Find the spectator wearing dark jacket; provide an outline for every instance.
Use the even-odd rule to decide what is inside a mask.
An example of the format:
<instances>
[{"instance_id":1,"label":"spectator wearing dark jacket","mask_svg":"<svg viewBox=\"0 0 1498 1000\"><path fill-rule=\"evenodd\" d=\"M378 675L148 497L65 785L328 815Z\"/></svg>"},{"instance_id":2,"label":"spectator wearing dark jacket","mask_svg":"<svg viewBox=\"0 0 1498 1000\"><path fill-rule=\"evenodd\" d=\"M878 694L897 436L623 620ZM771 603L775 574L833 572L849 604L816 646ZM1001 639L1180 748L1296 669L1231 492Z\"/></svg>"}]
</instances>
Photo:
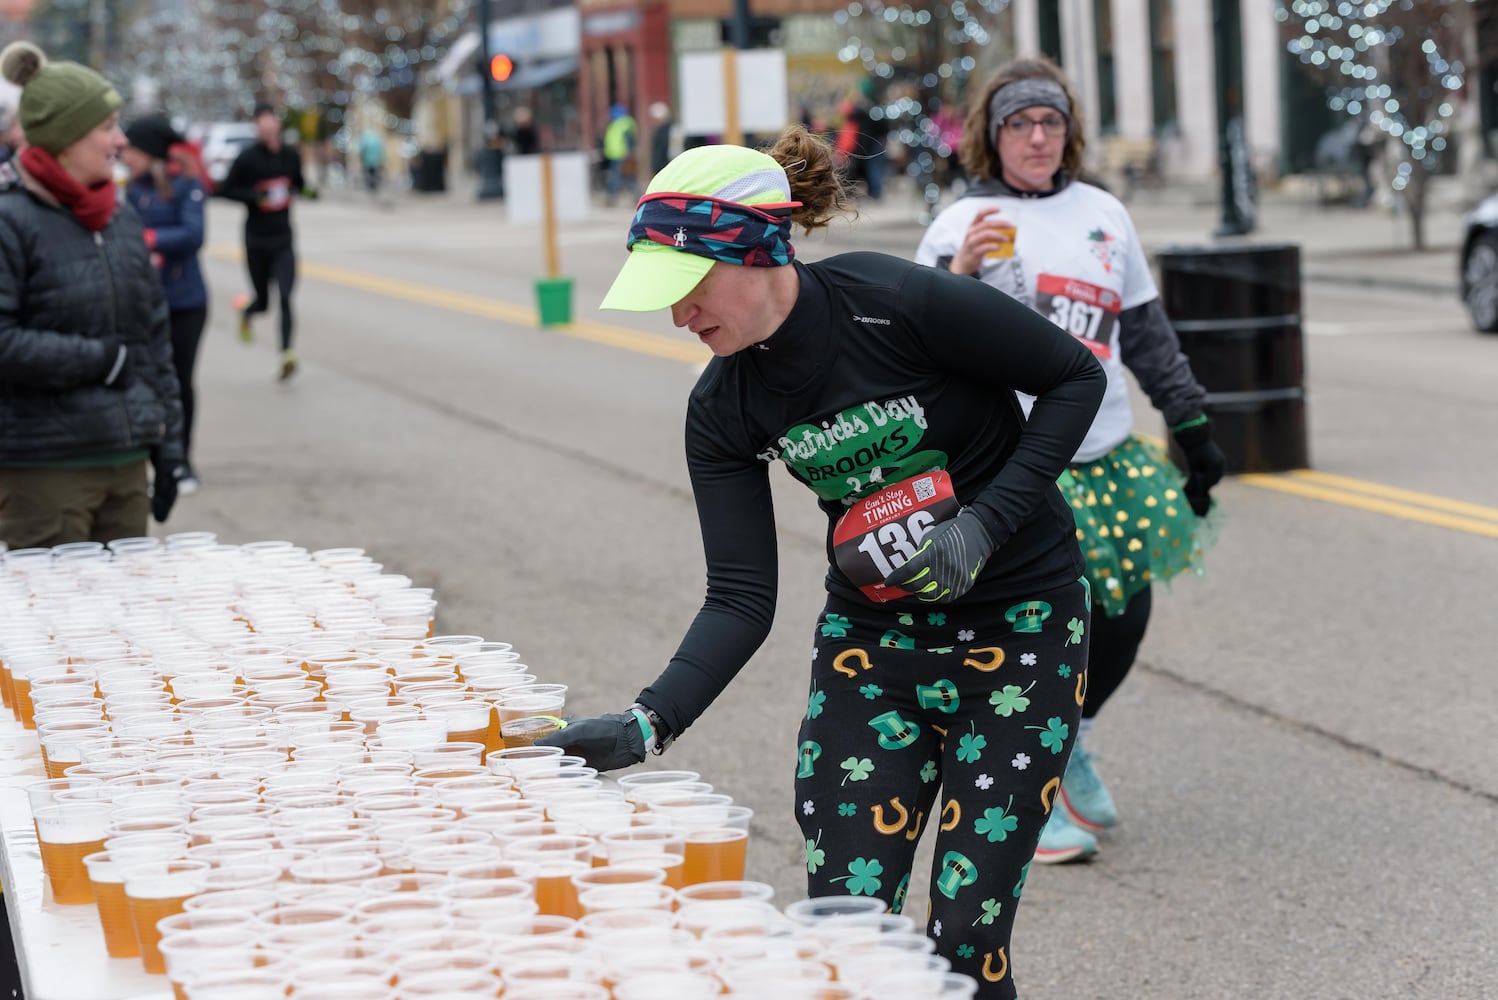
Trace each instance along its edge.
<instances>
[{"instance_id":1,"label":"spectator wearing dark jacket","mask_svg":"<svg viewBox=\"0 0 1498 1000\"><path fill-rule=\"evenodd\" d=\"M164 115L150 115L131 122L125 130L128 145L120 156L132 175L127 190L127 201L140 215L152 261L161 278L170 313L172 352L182 401L184 462L174 471L180 494L190 495L201 485L191 463L191 440L195 409L194 367L207 316L208 295L197 257L205 239L205 190L194 174L194 162L184 149L185 140Z\"/></svg>"},{"instance_id":2,"label":"spectator wearing dark jacket","mask_svg":"<svg viewBox=\"0 0 1498 1000\"><path fill-rule=\"evenodd\" d=\"M18 110L28 143L0 188L0 539L13 548L144 535L149 514L164 522L176 497L175 468L183 461L181 404L171 350L168 309L135 210L117 204L112 168L126 141L118 125L119 94L96 72L71 62L48 63L37 47L20 41L0 52L0 74L22 88ZM147 460L154 470L154 491L148 491Z\"/></svg>"}]
</instances>

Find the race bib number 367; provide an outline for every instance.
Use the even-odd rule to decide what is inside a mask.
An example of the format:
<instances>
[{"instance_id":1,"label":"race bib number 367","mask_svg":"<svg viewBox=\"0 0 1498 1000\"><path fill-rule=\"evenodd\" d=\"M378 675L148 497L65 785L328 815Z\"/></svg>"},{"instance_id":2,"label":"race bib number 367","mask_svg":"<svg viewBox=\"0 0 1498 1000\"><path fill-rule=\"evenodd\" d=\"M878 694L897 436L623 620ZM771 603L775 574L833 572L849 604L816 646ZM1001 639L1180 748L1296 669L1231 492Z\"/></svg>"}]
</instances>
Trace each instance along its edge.
<instances>
[{"instance_id":1,"label":"race bib number 367","mask_svg":"<svg viewBox=\"0 0 1498 1000\"><path fill-rule=\"evenodd\" d=\"M1036 309L1058 326L1080 339L1101 360L1112 356L1112 337L1121 309L1121 297L1114 290L1078 280L1050 274L1040 274L1037 280Z\"/></svg>"},{"instance_id":2,"label":"race bib number 367","mask_svg":"<svg viewBox=\"0 0 1498 1000\"><path fill-rule=\"evenodd\" d=\"M957 514L959 509L948 475L943 471L935 471L908 478L870 495L855 503L838 522L833 533L834 553L839 569L872 600L881 603L910 595L908 591L883 584L885 579L914 555L932 528Z\"/></svg>"}]
</instances>

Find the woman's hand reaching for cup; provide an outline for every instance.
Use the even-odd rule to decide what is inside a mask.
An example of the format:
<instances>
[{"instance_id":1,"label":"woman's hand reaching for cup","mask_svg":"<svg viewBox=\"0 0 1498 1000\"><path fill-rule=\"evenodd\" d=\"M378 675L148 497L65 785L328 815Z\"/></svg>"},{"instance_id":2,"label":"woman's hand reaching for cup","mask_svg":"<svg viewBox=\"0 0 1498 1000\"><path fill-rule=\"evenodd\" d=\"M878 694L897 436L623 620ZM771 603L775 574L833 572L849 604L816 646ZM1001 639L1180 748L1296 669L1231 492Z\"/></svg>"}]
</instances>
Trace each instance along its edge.
<instances>
[{"instance_id":1,"label":"woman's hand reaching for cup","mask_svg":"<svg viewBox=\"0 0 1498 1000\"><path fill-rule=\"evenodd\" d=\"M979 271L985 258L990 255L1012 256L1016 230L1013 221L1005 217L1002 209L997 206L990 206L979 210L970 224L961 245L949 263L948 268L954 274L972 274Z\"/></svg>"}]
</instances>

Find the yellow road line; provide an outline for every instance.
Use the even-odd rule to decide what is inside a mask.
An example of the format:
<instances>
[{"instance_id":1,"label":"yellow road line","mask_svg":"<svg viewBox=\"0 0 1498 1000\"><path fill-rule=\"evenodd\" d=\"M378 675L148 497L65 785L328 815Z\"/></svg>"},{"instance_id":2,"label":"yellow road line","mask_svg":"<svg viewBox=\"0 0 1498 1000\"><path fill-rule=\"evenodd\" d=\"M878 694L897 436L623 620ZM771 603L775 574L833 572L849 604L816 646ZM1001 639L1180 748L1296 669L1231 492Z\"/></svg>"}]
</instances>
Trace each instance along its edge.
<instances>
[{"instance_id":1,"label":"yellow road line","mask_svg":"<svg viewBox=\"0 0 1498 1000\"><path fill-rule=\"evenodd\" d=\"M380 276L319 262L301 261L298 268L306 277L383 296L526 327L540 328L536 309L500 300L444 289L391 277ZM660 335L587 320L540 329L589 342L687 364L702 365L712 354L700 345ZM210 247L208 254L226 260L239 260L243 254L227 248Z\"/></svg>"},{"instance_id":2,"label":"yellow road line","mask_svg":"<svg viewBox=\"0 0 1498 1000\"><path fill-rule=\"evenodd\" d=\"M1498 539L1498 524L1476 518L1462 517L1405 503L1401 503L1363 494L1385 490L1393 492L1395 488L1336 477L1364 488L1363 492L1334 489L1312 483L1307 476L1283 476L1251 474L1238 476L1237 480L1243 484L1363 510L1405 520ZM1407 491L1400 492L1417 497L1429 507L1458 503Z\"/></svg>"},{"instance_id":3,"label":"yellow road line","mask_svg":"<svg viewBox=\"0 0 1498 1000\"><path fill-rule=\"evenodd\" d=\"M1297 470L1288 474L1299 479L1325 486L1412 504L1419 506L1498 523L1498 509L1361 480L1315 470Z\"/></svg>"}]
</instances>

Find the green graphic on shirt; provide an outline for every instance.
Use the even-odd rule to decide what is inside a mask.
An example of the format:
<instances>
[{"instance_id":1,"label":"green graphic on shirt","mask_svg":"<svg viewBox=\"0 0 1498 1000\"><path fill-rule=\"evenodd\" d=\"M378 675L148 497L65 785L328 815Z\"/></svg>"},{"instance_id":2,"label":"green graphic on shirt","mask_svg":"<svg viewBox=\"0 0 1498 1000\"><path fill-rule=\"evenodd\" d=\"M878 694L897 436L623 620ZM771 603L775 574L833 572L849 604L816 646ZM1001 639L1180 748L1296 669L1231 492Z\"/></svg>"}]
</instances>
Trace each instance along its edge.
<instances>
[{"instance_id":1,"label":"green graphic on shirt","mask_svg":"<svg viewBox=\"0 0 1498 1000\"><path fill-rule=\"evenodd\" d=\"M767 460L781 459L797 475L806 481L821 499L850 502L881 487L927 471L945 468L949 462L945 452L918 448L928 426L924 409L913 394L881 401L871 401L851 407L817 424L803 423L787 430L762 457Z\"/></svg>"}]
</instances>

